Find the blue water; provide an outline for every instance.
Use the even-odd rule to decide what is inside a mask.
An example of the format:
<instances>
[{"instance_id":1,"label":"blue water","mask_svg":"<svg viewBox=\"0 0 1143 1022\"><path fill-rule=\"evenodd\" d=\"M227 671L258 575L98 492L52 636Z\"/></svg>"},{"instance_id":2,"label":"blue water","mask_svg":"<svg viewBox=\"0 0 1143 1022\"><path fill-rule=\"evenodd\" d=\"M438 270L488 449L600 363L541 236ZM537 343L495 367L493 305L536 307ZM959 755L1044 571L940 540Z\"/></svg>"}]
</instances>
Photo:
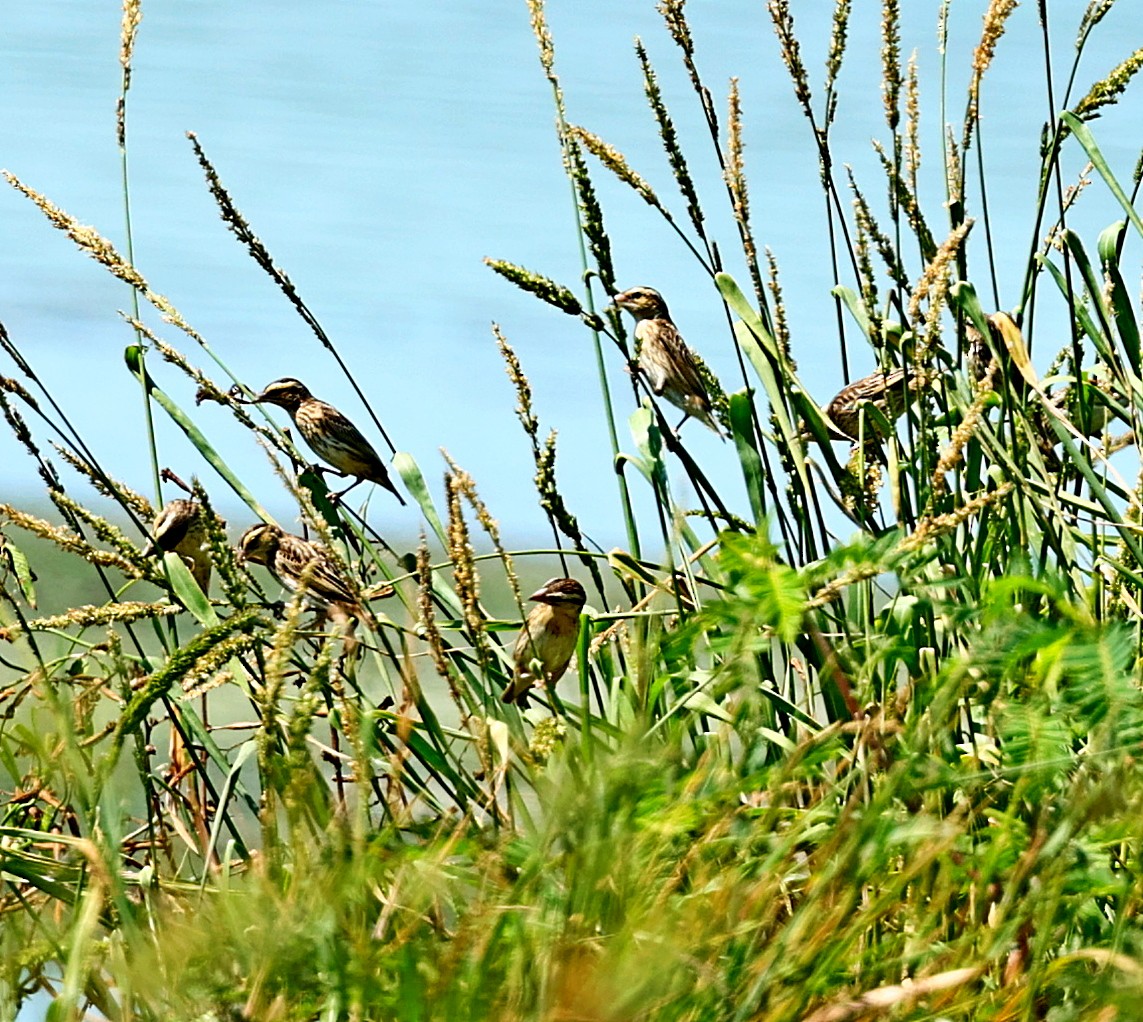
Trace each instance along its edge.
<instances>
[{"instance_id":1,"label":"blue water","mask_svg":"<svg viewBox=\"0 0 1143 1022\"><path fill-rule=\"evenodd\" d=\"M499 321L531 375L542 426L560 429L559 479L584 526L606 545L622 537L589 335L577 323L517 292L481 265L486 254L519 262L575 287L580 268L568 193L555 142L549 89L538 67L524 4L449 0L423 4L146 2L129 102L130 174L137 265L244 379L255 387L287 373L363 420L349 386L294 312L231 238L216 215L183 132L196 130L238 204L302 293L365 386L399 448L412 452L439 493L442 446L474 474L489 505L513 537L543 536L528 450L488 325ZM72 0L5 0L0 30L0 163L124 248L123 210L113 122L119 78L117 6ZM722 110L730 74L741 76L756 233L780 260L796 355L806 381L822 403L842 384L816 163L807 126L797 109L761 2L692 2L700 65ZM133 337L117 315L131 300L126 288L81 254L16 192L0 189L0 318L115 474L149 493L140 395L120 356ZM615 143L685 220L644 102L631 40L642 35L657 66L730 270L742 273L716 165L676 53L650 2L579 0L550 6L570 115ZM984 109L995 235L1006 260L1000 305L1013 306L1030 236L1040 127L1046 115L1035 3L1016 12L985 88ZM725 321L713 288L651 209L600 170L597 175L622 285L651 284L665 293L683 333L734 389L739 385ZM885 195L868 140L887 137L878 91L878 4L856 5L835 139L837 159L852 163L870 199L881 209ZM929 217L939 232L941 200L935 2L906 4L903 52L917 50L927 92L922 124ZM287 501L255 443L218 407L198 411L200 426L269 506L289 518ZM1143 14L1127 0L1100 27L1080 75L1081 91L1138 45ZM984 2L954 4L949 117L958 121ZM1129 93L1126 107L1094 124L1114 169L1126 179L1138 152L1139 96ZM249 517L176 430L161 425L162 463L208 480L237 528ZM0 434L0 494L29 501L39 489L32 467L9 436ZM795 5L813 83L819 90L831 4ZM745 509L730 449L693 424L685 428L693 449ZM1097 180L1077 221L1089 242L1118 212ZM1061 76L1084 2L1051 3ZM372 515L382 527L407 536L417 527L416 514L378 493ZM192 402L192 385L159 364L159 381L185 406ZM615 353L608 352L615 391L626 415L631 395ZM872 369L872 357L850 336L854 374ZM207 365L179 333L160 325L161 335ZM1075 173L1084 162L1073 145L1068 164Z\"/></svg>"}]
</instances>

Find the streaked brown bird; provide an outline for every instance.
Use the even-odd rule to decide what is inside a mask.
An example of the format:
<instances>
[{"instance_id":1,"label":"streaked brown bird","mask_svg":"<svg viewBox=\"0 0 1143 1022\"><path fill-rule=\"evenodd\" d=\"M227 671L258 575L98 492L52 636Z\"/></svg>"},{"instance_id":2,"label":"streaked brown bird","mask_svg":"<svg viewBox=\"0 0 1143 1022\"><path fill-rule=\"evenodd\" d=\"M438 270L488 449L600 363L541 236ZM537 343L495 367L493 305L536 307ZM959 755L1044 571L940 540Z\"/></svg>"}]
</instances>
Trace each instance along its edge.
<instances>
[{"instance_id":1,"label":"streaked brown bird","mask_svg":"<svg viewBox=\"0 0 1143 1022\"><path fill-rule=\"evenodd\" d=\"M344 476L355 476L356 481L335 496L339 498L363 480L380 484L394 494L402 505L406 503L393 484L386 466L370 443L347 417L331 405L314 397L304 384L293 378L282 378L269 384L253 399L254 403L271 403L283 408L289 412L299 432L315 454Z\"/></svg>"},{"instance_id":2,"label":"streaked brown bird","mask_svg":"<svg viewBox=\"0 0 1143 1022\"><path fill-rule=\"evenodd\" d=\"M586 594L582 585L574 578L552 578L528 598L538 604L529 612L514 647L513 657L515 666L513 679L501 697L504 702L526 707L528 693L536 683L551 687L564 675L576 647L579 630L579 618L586 601Z\"/></svg>"},{"instance_id":3,"label":"streaked brown bird","mask_svg":"<svg viewBox=\"0 0 1143 1022\"><path fill-rule=\"evenodd\" d=\"M652 288L643 286L630 289L614 296L614 303L632 314L636 322L634 333L638 347L638 366L655 394L664 398L685 413L683 423L689 416L698 419L719 435L723 435L712 414L712 404L694 355L681 336L671 318L665 301L660 293Z\"/></svg>"},{"instance_id":4,"label":"streaked brown bird","mask_svg":"<svg viewBox=\"0 0 1143 1022\"><path fill-rule=\"evenodd\" d=\"M877 407L891 423L903 414L911 398L922 385L923 375L896 368L887 373L879 370L846 386L834 397L825 410L836 431L837 438L857 441L861 432L861 405L866 401ZM870 442L879 442L886 439L872 417L866 416L863 437Z\"/></svg>"},{"instance_id":5,"label":"streaked brown bird","mask_svg":"<svg viewBox=\"0 0 1143 1022\"><path fill-rule=\"evenodd\" d=\"M142 553L149 555L162 551L176 553L187 565L195 581L205 594L208 590L212 568L208 547L208 535L204 521L202 507L197 501L179 498L166 503L155 519L152 529L153 535L144 548Z\"/></svg>"},{"instance_id":6,"label":"streaked brown bird","mask_svg":"<svg viewBox=\"0 0 1143 1022\"><path fill-rule=\"evenodd\" d=\"M376 628L377 622L371 612L360 601L329 551L319 543L287 533L275 524L259 523L247 529L239 540L239 560L264 565L287 588L294 592L304 589L307 600L339 623L359 618L365 621L369 627ZM393 595L391 590L374 595Z\"/></svg>"}]
</instances>

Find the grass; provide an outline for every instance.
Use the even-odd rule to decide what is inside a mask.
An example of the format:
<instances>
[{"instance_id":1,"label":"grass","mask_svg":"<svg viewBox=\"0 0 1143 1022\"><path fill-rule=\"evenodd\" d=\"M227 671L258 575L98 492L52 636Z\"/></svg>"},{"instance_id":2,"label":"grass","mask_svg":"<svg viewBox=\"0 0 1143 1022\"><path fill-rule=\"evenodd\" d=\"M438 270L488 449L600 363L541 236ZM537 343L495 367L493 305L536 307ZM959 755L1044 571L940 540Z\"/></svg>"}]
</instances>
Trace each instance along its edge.
<instances>
[{"instance_id":1,"label":"grass","mask_svg":"<svg viewBox=\"0 0 1143 1022\"><path fill-rule=\"evenodd\" d=\"M698 44L679 0L658 7L724 174L712 189L734 228L720 239L646 45L635 53L678 197L657 194L617 147L569 118L542 2L530 0L533 29L553 96L586 283L572 288L501 258L490 268L589 330L603 401L626 548L604 553L586 543L556 476L556 441L533 406L524 354L497 328L553 549L516 551L465 469L446 458L444 501L437 505L420 465L388 443L394 469L425 522L416 549L394 549L354 507L331 501L323 478L247 386L124 254L21 180L8 180L133 293L127 361L150 417L167 415L193 442L210 474L190 485L204 509L215 583L204 594L178 556L143 553L157 504L176 495L151 437L154 500L97 459L12 337L0 336L15 375L0 379L0 409L42 477L55 520L2 507L4 661L13 679L0 696L0 769L3 779L0 1001L5 1018L46 990L52 1019L578 1018L582 1019L1137 1018L1143 1005L1137 850L1143 837L1141 638L1140 326L1123 254L1143 225L1134 209L1141 174L1124 179L1102 157L1097 117L1143 65L1138 53L1083 92L1075 68L1114 0L1087 5L1066 84L1043 79L1055 116L1045 130L1023 284L1011 308L997 308L981 92L1013 8L992 0L971 55L944 46L949 3L936 6L943 59L971 66L962 122L951 123L938 157L920 161L918 118L960 108L958 96L925 97L902 51L897 3L883 3L881 182L857 182L830 141L846 64L850 3L836 3L823 84L810 80L788 4L766 5L821 170L841 365L876 362L857 398L820 405L801 382L775 258L755 235L737 83L722 112L699 71ZM616 277L594 176L603 171L660 212L723 303L740 377L709 384L738 461L747 507L729 498L739 482L710 477L643 378L632 371L635 341L611 300ZM296 502L302 530L328 546L363 593L386 582L397 590L350 639L234 556L233 537L212 511L224 486L259 519L273 518L164 384L180 373L258 438ZM528 587L546 557L589 589L573 670L525 712L501 702ZM200 142L191 142L225 222L343 370L388 444L384 425L313 312L248 224ZM1094 187L1110 191L1124 216L1092 240L1068 229L1073 205ZM139 4L125 2L120 122L126 218L130 227L127 99ZM72 599L47 585L45 542L96 595ZM929 174L945 185L945 204L923 209ZM1037 5L1047 56L1058 63L1045 2ZM1093 184L1070 188L1075 163L1091 162ZM897 402L880 382L896 372L906 381ZM1036 336L1064 336L1057 353Z\"/></svg>"}]
</instances>

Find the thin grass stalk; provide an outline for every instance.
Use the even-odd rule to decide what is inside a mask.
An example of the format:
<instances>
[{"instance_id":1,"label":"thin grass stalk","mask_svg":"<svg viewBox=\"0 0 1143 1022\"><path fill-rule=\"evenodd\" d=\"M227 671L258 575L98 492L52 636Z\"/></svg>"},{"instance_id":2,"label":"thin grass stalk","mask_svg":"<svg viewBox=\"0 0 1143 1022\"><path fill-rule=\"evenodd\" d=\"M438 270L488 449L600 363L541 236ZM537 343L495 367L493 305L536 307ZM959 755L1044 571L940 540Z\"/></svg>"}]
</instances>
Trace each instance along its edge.
<instances>
[{"instance_id":1,"label":"thin grass stalk","mask_svg":"<svg viewBox=\"0 0 1143 1022\"><path fill-rule=\"evenodd\" d=\"M723 148L716 108L709 88L703 83L695 62L693 41L685 10L686 0L660 0L657 8L682 55L685 68L702 110L715 156L724 181L731 210L735 213L735 221L759 310L766 325L770 329L770 312L756 247L748 221L738 216L738 204L731 182L734 171L728 169L728 160ZM715 271L721 271L722 266L716 246L712 246Z\"/></svg>"},{"instance_id":2,"label":"thin grass stalk","mask_svg":"<svg viewBox=\"0 0 1143 1022\"><path fill-rule=\"evenodd\" d=\"M56 502L55 497L65 493L64 486L51 462L46 459L36 445L30 432L0 390L0 405L17 438L38 466L40 475L61 515L82 540L86 537L85 524L64 501ZM0 346L16 360L21 369L37 386L72 434L76 437L79 449L112 488L114 483L98 466L93 454L58 406L51 394L38 379L27 363L11 343L4 327L0 323ZM90 561L108 597L114 601L118 597L102 563ZM132 625L128 623L124 627L132 641L141 660L147 664L148 658ZM162 647L169 650L169 636L156 622L152 622ZM33 408L66 442L70 442L66 434L47 418L36 403ZM128 513L134 515L133 509L127 507Z\"/></svg>"},{"instance_id":3,"label":"thin grass stalk","mask_svg":"<svg viewBox=\"0 0 1143 1022\"><path fill-rule=\"evenodd\" d=\"M369 415L391 452L396 453L397 449L354 375L314 314L308 307L287 275L274 261L267 248L253 232L222 183L215 168L207 156L195 133L188 131L187 136L191 143L212 195L226 224L254 260L270 277L290 302L322 346L333 358Z\"/></svg>"},{"instance_id":4,"label":"thin grass stalk","mask_svg":"<svg viewBox=\"0 0 1143 1022\"><path fill-rule=\"evenodd\" d=\"M1080 381L1083 362L1080 333L1075 311L1071 256L1066 250L1064 256L1064 271L1067 287L1068 318L1075 380ZM1050 57L1050 31L1046 5L1041 5L1040 9L1047 95L1050 110L1055 111L1054 92L1054 82ZM1061 170L1058 160L1053 163L1056 195L1061 230L1066 231L1066 210ZM1078 393L1082 421L1087 421L1087 405L1086 388L1079 386ZM1031 322L1024 334L1029 352L1031 351L1032 339Z\"/></svg>"},{"instance_id":5,"label":"thin grass stalk","mask_svg":"<svg viewBox=\"0 0 1143 1022\"><path fill-rule=\"evenodd\" d=\"M794 86L795 96L809 124L819 158L819 168L826 199L827 225L829 236L835 286L840 286L841 282L837 256L836 232L839 227L855 280L859 279L855 245L851 237L842 199L834 175L832 154L829 143L829 125L820 126L812 107L809 83L800 55L800 47L794 29L794 20L787 0L768 0L767 7L782 49L782 58ZM846 385L850 382L850 374L845 323L841 302L835 296L835 313L837 320L843 380Z\"/></svg>"},{"instance_id":6,"label":"thin grass stalk","mask_svg":"<svg viewBox=\"0 0 1143 1022\"><path fill-rule=\"evenodd\" d=\"M680 240L688 249L705 272L712 278L717 269L712 265L709 251L705 254L699 250L683 230L668 208L662 204L647 182L632 169L619 151L596 135L577 125L569 125L570 134L619 179L635 191L644 201L658 212Z\"/></svg>"},{"instance_id":7,"label":"thin grass stalk","mask_svg":"<svg viewBox=\"0 0 1143 1022\"><path fill-rule=\"evenodd\" d=\"M580 192L572 166L572 160L578 148L569 131L562 89L554 67L554 44L546 22L544 0L528 0L532 29L539 48L541 66L550 84L553 102L556 111L557 135L563 157L575 212L577 245L579 250L581 268L586 282L591 271L587 256L587 244L580 209ZM596 366L614 464L620 452L615 416L599 331L592 326L591 330L596 359ZM636 521L625 474L616 471L619 494L629 546L634 556L641 557L641 548ZM596 317L593 289L586 283L584 304L590 316Z\"/></svg>"},{"instance_id":8,"label":"thin grass stalk","mask_svg":"<svg viewBox=\"0 0 1143 1022\"><path fill-rule=\"evenodd\" d=\"M697 191L684 154L679 144L673 120L663 99L655 72L642 42L636 39L636 52L643 72L644 91L656 120L664 150L681 193L686 201L690 219L707 252L709 261L699 260L705 270L713 275L722 268L717 246L710 241L705 230L703 213ZM750 406L756 446L763 460L774 501L778 501L777 491L773 484L769 461L769 452L763 441L763 431L756 404L752 402ZM732 121L730 130L737 153L741 156L741 126L737 109L737 90L732 85L731 114ZM750 385L744 357L740 347L735 343L734 350L744 388L750 390ZM723 302L724 313L730 333L733 338L733 319L729 307ZM745 180L741 179L741 198L745 209ZM685 21L671 32L685 30ZM735 201L735 216L739 216L742 211ZM737 177L741 178L741 168L739 164ZM731 188L732 200L736 196ZM726 182L730 188L730 177Z\"/></svg>"},{"instance_id":9,"label":"thin grass stalk","mask_svg":"<svg viewBox=\"0 0 1143 1022\"><path fill-rule=\"evenodd\" d=\"M1058 175L1062 144L1069 133L1066 127L1059 121L1054 103L1050 99L1047 122L1050 138L1043 160L1024 284L1021 296L1020 309L1031 306L1038 273L1038 263L1034 256L1040 245L1040 233L1047 206L1050 183L1053 174ZM1063 109L1069 107L1083 52L1091 33L1110 8L1111 3L1097 8L1090 4L1082 19L1063 99ZM1041 13L1040 24L1046 41L1048 31L1046 7ZM1051 90L1050 61L1048 70L1050 94Z\"/></svg>"},{"instance_id":10,"label":"thin grass stalk","mask_svg":"<svg viewBox=\"0 0 1143 1022\"><path fill-rule=\"evenodd\" d=\"M744 163L744 147L741 105L737 79L732 77L728 97L728 159L723 165L723 175L735 221L738 225L747 262L760 277L759 259L749 221L749 202ZM750 401L750 407L755 447L761 454L768 480L772 478L769 451L765 443L762 424L756 401ZM745 357L740 345L732 343L743 385L749 392L750 386ZM764 322L773 333L775 329L772 315L767 304L760 307ZM733 322L729 307L724 300L723 307L732 341L734 337ZM771 485L771 495L777 507L779 499L776 486Z\"/></svg>"},{"instance_id":11,"label":"thin grass stalk","mask_svg":"<svg viewBox=\"0 0 1143 1022\"><path fill-rule=\"evenodd\" d=\"M705 266L716 267L717 253L706 232L704 215L696 188L684 153L678 142L677 131L661 93L657 76L641 39L636 36L635 49L643 74L644 93L655 117L663 147L679 190L686 202L689 219L705 250L706 258L699 261Z\"/></svg>"},{"instance_id":12,"label":"thin grass stalk","mask_svg":"<svg viewBox=\"0 0 1143 1022\"><path fill-rule=\"evenodd\" d=\"M127 260L131 265L135 264L133 237L131 199L128 166L127 127L127 100L131 81L134 46L142 14L141 0L123 0L120 53L121 85L117 108L117 139L120 158L120 170ZM156 504L161 507L163 503L156 436L150 396L142 383L146 432L152 471ZM138 285L131 284L132 313L135 320L140 318ZM136 339L140 347L140 361L144 359L143 339L136 330Z\"/></svg>"}]
</instances>

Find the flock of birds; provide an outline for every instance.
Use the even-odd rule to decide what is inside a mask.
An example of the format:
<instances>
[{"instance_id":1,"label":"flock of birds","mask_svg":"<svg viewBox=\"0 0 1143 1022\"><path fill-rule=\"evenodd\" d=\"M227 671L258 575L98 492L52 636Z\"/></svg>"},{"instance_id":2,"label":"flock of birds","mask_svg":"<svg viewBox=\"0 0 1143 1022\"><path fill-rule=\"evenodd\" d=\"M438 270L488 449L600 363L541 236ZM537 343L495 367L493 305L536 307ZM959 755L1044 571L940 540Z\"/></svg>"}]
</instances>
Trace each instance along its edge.
<instances>
[{"instance_id":1,"label":"flock of birds","mask_svg":"<svg viewBox=\"0 0 1143 1022\"><path fill-rule=\"evenodd\" d=\"M248 528L238 541L238 561L264 565L287 590L302 591L309 604L350 631L358 619L375 628L377 622L326 546L290 533L275 524L259 523ZM636 287L614 296L614 304L634 315L638 368L652 392L684 412L723 437L694 355L674 325L663 297L651 287ZM575 649L586 592L577 579L553 578L528 598L537 605L528 613L513 649L514 674L501 699L526 706L528 693L536 686L552 687L565 674ZM354 481L331 498L337 500L363 481L381 485L405 504L380 456L352 421L335 407L313 396L301 381L288 377L273 381L247 403L271 403L286 410L309 448L335 472ZM199 502L178 498L167 503L156 518L149 550L172 551L185 561L199 587L206 593L211 569L207 532ZM904 382L879 373L849 385L826 409L831 420L851 439L857 436L845 427L856 421L861 400L882 401ZM392 587L386 587L371 598L392 595Z\"/></svg>"}]
</instances>

